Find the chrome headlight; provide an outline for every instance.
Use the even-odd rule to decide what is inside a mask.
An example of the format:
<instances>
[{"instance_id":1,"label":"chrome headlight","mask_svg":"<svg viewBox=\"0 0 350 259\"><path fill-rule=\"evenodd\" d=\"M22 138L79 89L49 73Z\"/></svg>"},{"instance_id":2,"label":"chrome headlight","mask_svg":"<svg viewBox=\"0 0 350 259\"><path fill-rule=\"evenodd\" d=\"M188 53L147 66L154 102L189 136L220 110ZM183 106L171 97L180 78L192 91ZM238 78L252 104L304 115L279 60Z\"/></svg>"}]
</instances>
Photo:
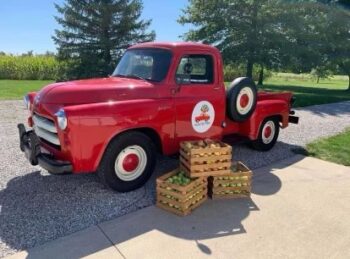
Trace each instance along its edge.
<instances>
[{"instance_id":1,"label":"chrome headlight","mask_svg":"<svg viewBox=\"0 0 350 259\"><path fill-rule=\"evenodd\" d=\"M61 130L65 130L67 126L67 119L64 109L60 109L55 115L57 118L58 125Z\"/></svg>"},{"instance_id":2,"label":"chrome headlight","mask_svg":"<svg viewBox=\"0 0 350 259\"><path fill-rule=\"evenodd\" d=\"M30 110L30 102L28 94L27 96L26 94L23 98L24 104L26 109Z\"/></svg>"}]
</instances>

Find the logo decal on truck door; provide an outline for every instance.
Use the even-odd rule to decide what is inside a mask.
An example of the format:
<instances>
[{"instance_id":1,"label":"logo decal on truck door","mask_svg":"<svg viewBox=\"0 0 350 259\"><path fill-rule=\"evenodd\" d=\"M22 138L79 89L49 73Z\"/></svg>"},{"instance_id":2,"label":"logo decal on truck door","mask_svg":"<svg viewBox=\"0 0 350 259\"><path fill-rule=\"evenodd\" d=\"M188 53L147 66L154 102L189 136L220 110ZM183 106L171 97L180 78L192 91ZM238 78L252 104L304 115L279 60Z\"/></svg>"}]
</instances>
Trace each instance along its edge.
<instances>
[{"instance_id":1,"label":"logo decal on truck door","mask_svg":"<svg viewBox=\"0 0 350 259\"><path fill-rule=\"evenodd\" d=\"M213 123L215 118L215 111L213 106L210 102L206 101L202 101L198 103L197 103L193 110L192 115L191 122L192 120L192 126L195 131L199 133L203 133L209 130Z\"/></svg>"}]
</instances>

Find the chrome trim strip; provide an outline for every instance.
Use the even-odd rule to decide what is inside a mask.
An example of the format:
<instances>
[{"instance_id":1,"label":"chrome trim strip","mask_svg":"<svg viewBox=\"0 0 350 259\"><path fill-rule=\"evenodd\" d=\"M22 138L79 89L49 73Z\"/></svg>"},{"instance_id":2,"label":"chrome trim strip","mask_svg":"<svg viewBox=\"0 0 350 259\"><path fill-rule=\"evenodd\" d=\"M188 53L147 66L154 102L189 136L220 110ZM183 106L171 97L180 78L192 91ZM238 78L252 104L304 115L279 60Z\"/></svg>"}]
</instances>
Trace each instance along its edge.
<instances>
[{"instance_id":1,"label":"chrome trim strip","mask_svg":"<svg viewBox=\"0 0 350 259\"><path fill-rule=\"evenodd\" d=\"M37 135L38 136L43 139L44 139L49 142L58 146L60 146L60 142L58 137L57 134L49 132L44 129L41 128L36 125L34 125L34 130Z\"/></svg>"},{"instance_id":2,"label":"chrome trim strip","mask_svg":"<svg viewBox=\"0 0 350 259\"><path fill-rule=\"evenodd\" d=\"M41 117L37 116L39 115L34 115L33 118L34 123L36 126L41 128L52 133L57 133L57 128L56 128L54 123L48 119Z\"/></svg>"}]
</instances>

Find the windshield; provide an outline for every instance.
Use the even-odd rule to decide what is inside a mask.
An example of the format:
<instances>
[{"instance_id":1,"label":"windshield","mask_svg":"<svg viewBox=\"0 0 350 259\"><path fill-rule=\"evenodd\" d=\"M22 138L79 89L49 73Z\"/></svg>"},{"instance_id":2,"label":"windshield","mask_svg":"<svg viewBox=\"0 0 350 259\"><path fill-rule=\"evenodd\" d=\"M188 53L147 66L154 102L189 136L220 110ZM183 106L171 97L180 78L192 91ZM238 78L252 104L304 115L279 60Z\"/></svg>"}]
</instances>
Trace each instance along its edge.
<instances>
[{"instance_id":1,"label":"windshield","mask_svg":"<svg viewBox=\"0 0 350 259\"><path fill-rule=\"evenodd\" d=\"M116 68L112 76L121 77L125 77L136 78L153 81L160 82L165 79L169 69L172 55L170 51L161 49L132 49L126 51Z\"/></svg>"}]
</instances>

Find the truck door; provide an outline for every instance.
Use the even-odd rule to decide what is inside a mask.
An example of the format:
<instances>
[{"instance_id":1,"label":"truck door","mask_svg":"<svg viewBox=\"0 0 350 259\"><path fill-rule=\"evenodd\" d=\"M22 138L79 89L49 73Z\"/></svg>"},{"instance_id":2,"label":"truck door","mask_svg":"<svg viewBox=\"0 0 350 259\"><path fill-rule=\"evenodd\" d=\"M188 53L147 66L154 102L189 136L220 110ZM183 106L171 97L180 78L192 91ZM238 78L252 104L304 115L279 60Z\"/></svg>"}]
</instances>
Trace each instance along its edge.
<instances>
[{"instance_id":1,"label":"truck door","mask_svg":"<svg viewBox=\"0 0 350 259\"><path fill-rule=\"evenodd\" d=\"M216 139L221 138L222 132L222 124L225 118L225 88L219 83L222 79L218 77L217 71L221 66L212 54L200 52L200 54L192 53L185 54L179 59L175 75L176 91L174 91L174 99L176 112L175 139L175 145L178 145L180 141L204 138L212 138Z\"/></svg>"}]
</instances>

